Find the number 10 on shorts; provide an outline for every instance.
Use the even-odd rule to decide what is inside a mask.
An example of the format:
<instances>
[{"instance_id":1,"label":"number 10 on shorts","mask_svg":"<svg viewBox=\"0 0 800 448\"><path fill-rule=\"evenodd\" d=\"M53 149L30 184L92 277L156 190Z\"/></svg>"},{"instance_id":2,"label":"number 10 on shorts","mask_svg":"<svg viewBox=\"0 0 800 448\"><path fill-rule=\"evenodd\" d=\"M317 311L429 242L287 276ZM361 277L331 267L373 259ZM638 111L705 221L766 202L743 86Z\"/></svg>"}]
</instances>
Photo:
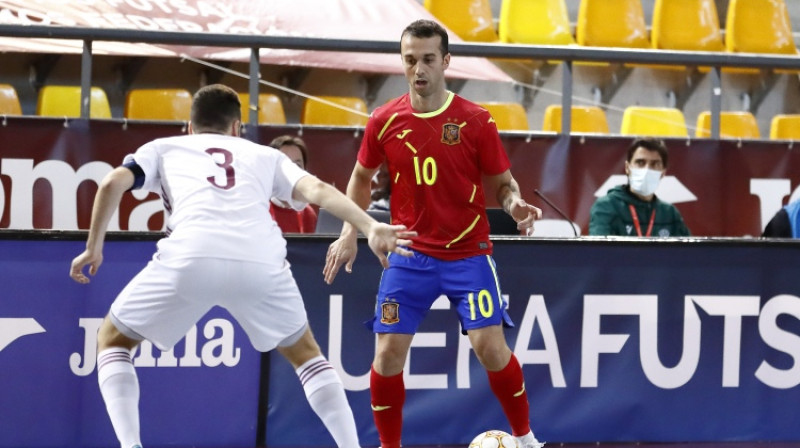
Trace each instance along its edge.
<instances>
[{"instance_id":1,"label":"number 10 on shorts","mask_svg":"<svg viewBox=\"0 0 800 448\"><path fill-rule=\"evenodd\" d=\"M483 317L487 318L493 315L493 301L491 293L484 289L477 293L477 306L478 310ZM472 292L468 294L468 300L470 312L470 319L475 321L476 317L475 293Z\"/></svg>"}]
</instances>

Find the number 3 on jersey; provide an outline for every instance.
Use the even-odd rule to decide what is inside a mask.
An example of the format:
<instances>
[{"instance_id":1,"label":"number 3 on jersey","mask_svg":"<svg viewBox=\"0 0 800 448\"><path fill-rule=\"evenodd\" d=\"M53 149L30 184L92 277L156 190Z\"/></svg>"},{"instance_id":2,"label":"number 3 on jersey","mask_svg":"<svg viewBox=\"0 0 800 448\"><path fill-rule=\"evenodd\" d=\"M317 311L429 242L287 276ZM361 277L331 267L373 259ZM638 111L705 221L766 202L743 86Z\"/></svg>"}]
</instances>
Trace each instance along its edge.
<instances>
[{"instance_id":1,"label":"number 3 on jersey","mask_svg":"<svg viewBox=\"0 0 800 448\"><path fill-rule=\"evenodd\" d=\"M425 158L421 165L418 157L413 157L416 182L417 185L422 185L423 181L427 185L432 185L436 182L437 174L437 166L435 160L431 157Z\"/></svg>"},{"instance_id":2,"label":"number 3 on jersey","mask_svg":"<svg viewBox=\"0 0 800 448\"><path fill-rule=\"evenodd\" d=\"M217 183L217 176L211 176L207 177L208 182L218 188L225 190L232 188L235 184L235 172L232 165L233 161L233 154L228 150L220 148L209 148L204 151L209 154L216 165L224 170L226 182L223 186ZM213 156L216 154L220 154L224 157L221 162Z\"/></svg>"}]
</instances>

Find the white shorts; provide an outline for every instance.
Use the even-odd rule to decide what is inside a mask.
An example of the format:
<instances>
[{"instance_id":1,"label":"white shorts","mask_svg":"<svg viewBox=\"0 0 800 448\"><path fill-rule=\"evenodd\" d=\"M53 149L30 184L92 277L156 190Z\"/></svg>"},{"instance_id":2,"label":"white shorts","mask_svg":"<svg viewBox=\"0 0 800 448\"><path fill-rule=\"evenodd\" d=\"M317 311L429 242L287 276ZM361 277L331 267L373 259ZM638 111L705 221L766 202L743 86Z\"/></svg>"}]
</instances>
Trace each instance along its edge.
<instances>
[{"instance_id":1,"label":"white shorts","mask_svg":"<svg viewBox=\"0 0 800 448\"><path fill-rule=\"evenodd\" d=\"M134 339L146 339L163 351L171 349L215 304L227 309L245 331L254 347L261 352L272 350L278 345L287 345L287 339L298 340L308 320L299 290L286 261L281 267L267 264L224 259L192 258L169 260L156 256L118 295L110 309L110 319L123 334Z\"/></svg>"}]
</instances>

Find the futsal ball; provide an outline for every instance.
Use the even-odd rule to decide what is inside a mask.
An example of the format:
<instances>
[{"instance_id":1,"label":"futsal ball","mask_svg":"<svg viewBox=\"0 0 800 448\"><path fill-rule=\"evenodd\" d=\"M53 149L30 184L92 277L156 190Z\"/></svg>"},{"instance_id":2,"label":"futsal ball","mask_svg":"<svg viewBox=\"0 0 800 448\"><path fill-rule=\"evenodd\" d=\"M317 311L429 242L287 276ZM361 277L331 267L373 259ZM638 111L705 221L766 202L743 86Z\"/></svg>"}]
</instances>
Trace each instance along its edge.
<instances>
[{"instance_id":1,"label":"futsal ball","mask_svg":"<svg viewBox=\"0 0 800 448\"><path fill-rule=\"evenodd\" d=\"M470 443L468 448L518 448L517 445L516 439L506 432L498 430L489 430L477 435Z\"/></svg>"}]
</instances>

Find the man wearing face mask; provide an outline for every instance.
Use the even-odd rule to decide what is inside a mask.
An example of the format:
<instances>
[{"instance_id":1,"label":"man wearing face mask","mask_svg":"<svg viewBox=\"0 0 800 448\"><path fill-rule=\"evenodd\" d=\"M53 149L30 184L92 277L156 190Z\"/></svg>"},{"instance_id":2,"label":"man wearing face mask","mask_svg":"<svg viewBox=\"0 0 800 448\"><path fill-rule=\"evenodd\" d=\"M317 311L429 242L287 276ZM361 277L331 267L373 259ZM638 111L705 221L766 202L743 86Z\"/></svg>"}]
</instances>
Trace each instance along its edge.
<instances>
[{"instance_id":1,"label":"man wearing face mask","mask_svg":"<svg viewBox=\"0 0 800 448\"><path fill-rule=\"evenodd\" d=\"M591 208L589 230L589 235L610 235L656 237L689 236L690 232L678 210L671 204L662 201L655 196L655 192L666 171L668 164L668 151L663 141L652 139L639 139L634 141L628 149L625 170L629 180L628 184L615 186L608 191L607 195L598 199Z\"/></svg>"}]
</instances>

